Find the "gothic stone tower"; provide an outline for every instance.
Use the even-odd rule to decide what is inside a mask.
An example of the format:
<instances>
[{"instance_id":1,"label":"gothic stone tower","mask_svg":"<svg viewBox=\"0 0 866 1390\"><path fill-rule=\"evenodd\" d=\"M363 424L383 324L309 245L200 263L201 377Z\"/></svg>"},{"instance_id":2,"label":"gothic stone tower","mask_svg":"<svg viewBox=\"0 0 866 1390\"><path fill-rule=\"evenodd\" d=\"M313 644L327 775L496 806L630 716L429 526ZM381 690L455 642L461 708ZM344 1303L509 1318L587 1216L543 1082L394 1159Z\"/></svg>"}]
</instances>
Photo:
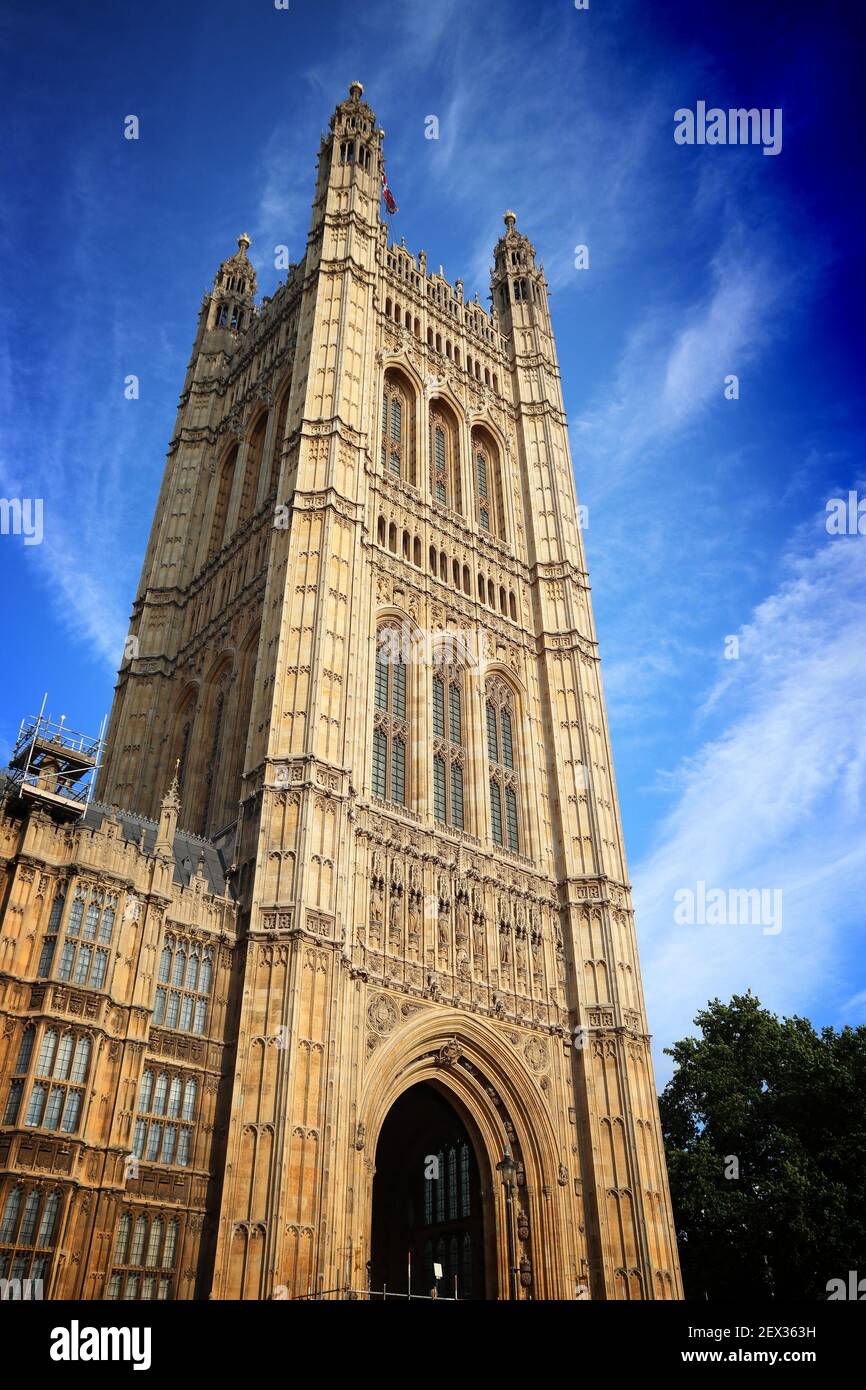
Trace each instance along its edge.
<instances>
[{"instance_id":1,"label":"gothic stone tower","mask_svg":"<svg viewBox=\"0 0 866 1390\"><path fill-rule=\"evenodd\" d=\"M543 270L510 211L494 253L492 313L389 238L380 214L383 132L354 82L322 139L307 251L260 308L244 236L205 297L133 614L130 654L119 675L99 796L153 818L178 759L182 825L228 849L239 934L233 1049L226 1067L227 1117L210 1282L213 1297L255 1299L364 1286L405 1288L410 1251L418 1290L443 1266L442 1291L498 1298L679 1298L681 1292L619 814L556 353ZM510 1188L496 1164L514 1164Z\"/></svg>"}]
</instances>

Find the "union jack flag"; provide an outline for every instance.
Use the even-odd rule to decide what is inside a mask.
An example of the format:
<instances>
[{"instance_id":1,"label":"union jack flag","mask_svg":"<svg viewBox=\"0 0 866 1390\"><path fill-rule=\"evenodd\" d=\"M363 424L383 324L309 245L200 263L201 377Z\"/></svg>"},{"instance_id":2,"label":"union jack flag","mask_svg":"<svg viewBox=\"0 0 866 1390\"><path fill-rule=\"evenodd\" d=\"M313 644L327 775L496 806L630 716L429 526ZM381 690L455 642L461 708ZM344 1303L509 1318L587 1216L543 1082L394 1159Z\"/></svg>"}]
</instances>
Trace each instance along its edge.
<instances>
[{"instance_id":1,"label":"union jack flag","mask_svg":"<svg viewBox=\"0 0 866 1390\"><path fill-rule=\"evenodd\" d=\"M398 206L390 189L384 167L382 173L382 184L384 200L387 212L392 215L398 211Z\"/></svg>"}]
</instances>

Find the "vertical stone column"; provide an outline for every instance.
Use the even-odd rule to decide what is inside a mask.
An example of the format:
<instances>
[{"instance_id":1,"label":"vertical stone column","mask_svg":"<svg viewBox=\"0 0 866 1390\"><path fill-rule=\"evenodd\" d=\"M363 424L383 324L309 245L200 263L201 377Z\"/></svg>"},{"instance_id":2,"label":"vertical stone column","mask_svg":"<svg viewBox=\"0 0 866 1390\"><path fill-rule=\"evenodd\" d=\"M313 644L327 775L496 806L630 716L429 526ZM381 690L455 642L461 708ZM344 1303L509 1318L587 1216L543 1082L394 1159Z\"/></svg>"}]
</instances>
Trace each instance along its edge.
<instances>
[{"instance_id":1,"label":"vertical stone column","mask_svg":"<svg viewBox=\"0 0 866 1390\"><path fill-rule=\"evenodd\" d=\"M368 441L376 381L374 292L379 242L380 133L356 83L338 108L321 151L319 176L305 263L307 275L300 311L299 342L306 345L296 364L288 418L297 420L286 470L294 476L290 524L272 539L258 674L268 694L269 713L260 801L242 832L257 865L250 906L247 976L242 1004L228 1150L231 1171L223 1204L215 1292L222 1297L267 1297L276 1286L301 1295L338 1271L322 1260L317 1241L326 1242L331 1262L341 1259L331 1233L343 1195L333 1173L348 1162L347 1109L338 1110L335 1099L347 1066L344 1017L351 1004L351 982L341 963L343 932L349 929L355 844L348 801L358 736L357 674L366 667L370 634L358 616L369 611L370 574L363 539Z\"/></svg>"},{"instance_id":2,"label":"vertical stone column","mask_svg":"<svg viewBox=\"0 0 866 1390\"><path fill-rule=\"evenodd\" d=\"M492 291L509 341L512 395L516 414L525 522L532 578L532 613L537 649L539 714L548 744L549 796L554 815L554 869L562 901L570 1010L578 1042L573 1061L578 1143L590 1236L592 1292L598 1298L652 1298L679 1294L680 1287L649 1046L603 692L560 381L543 272L536 267L534 247L517 231L514 213L505 214L506 232L496 247Z\"/></svg>"}]
</instances>

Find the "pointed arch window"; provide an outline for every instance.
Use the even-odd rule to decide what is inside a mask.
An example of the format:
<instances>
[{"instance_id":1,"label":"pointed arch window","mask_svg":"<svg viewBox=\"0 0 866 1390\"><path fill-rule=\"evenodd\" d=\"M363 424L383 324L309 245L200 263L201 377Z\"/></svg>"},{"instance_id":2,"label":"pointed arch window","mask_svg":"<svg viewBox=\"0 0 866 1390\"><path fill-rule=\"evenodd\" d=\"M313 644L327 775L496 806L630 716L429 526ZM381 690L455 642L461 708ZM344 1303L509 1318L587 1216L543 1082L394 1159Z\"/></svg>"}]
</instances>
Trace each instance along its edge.
<instances>
[{"instance_id":1,"label":"pointed arch window","mask_svg":"<svg viewBox=\"0 0 866 1390\"><path fill-rule=\"evenodd\" d=\"M476 476L478 493L479 518L482 529L490 531L489 466L485 451L476 449Z\"/></svg>"},{"instance_id":2,"label":"pointed arch window","mask_svg":"<svg viewBox=\"0 0 866 1390\"><path fill-rule=\"evenodd\" d=\"M464 786L465 749L463 739L463 671L459 665L445 660L440 655L436 661L432 680L433 748L433 778L434 816L437 821L461 830L465 827Z\"/></svg>"},{"instance_id":3,"label":"pointed arch window","mask_svg":"<svg viewBox=\"0 0 866 1390\"><path fill-rule=\"evenodd\" d=\"M473 436L473 450L476 498L476 517L479 527L483 532L501 538L505 538L504 507L499 452L484 434L475 432Z\"/></svg>"},{"instance_id":4,"label":"pointed arch window","mask_svg":"<svg viewBox=\"0 0 866 1390\"><path fill-rule=\"evenodd\" d=\"M430 413L430 483L431 495L436 503L462 514L463 510L456 425L450 413L438 402L433 403Z\"/></svg>"},{"instance_id":5,"label":"pointed arch window","mask_svg":"<svg viewBox=\"0 0 866 1390\"><path fill-rule=\"evenodd\" d=\"M238 526L243 525L254 513L259 481L268 416L266 412L260 415L247 444L246 458L238 518Z\"/></svg>"},{"instance_id":6,"label":"pointed arch window","mask_svg":"<svg viewBox=\"0 0 866 1390\"><path fill-rule=\"evenodd\" d=\"M381 444L381 459L383 470L389 475L414 485L415 477L413 442L412 409L409 393L395 374L386 373L382 395Z\"/></svg>"},{"instance_id":7,"label":"pointed arch window","mask_svg":"<svg viewBox=\"0 0 866 1390\"><path fill-rule=\"evenodd\" d=\"M434 492L437 501L446 505L448 501L448 482L446 464L446 437L444 428L438 421L433 428Z\"/></svg>"},{"instance_id":8,"label":"pointed arch window","mask_svg":"<svg viewBox=\"0 0 866 1390\"><path fill-rule=\"evenodd\" d=\"M268 491L268 496L273 497L277 491L279 480L290 390L288 385L281 395L277 409L277 413L272 445Z\"/></svg>"},{"instance_id":9,"label":"pointed arch window","mask_svg":"<svg viewBox=\"0 0 866 1390\"><path fill-rule=\"evenodd\" d=\"M226 539L225 533L228 510L239 446L235 444L225 456L220 466L209 546L209 556L220 550Z\"/></svg>"},{"instance_id":10,"label":"pointed arch window","mask_svg":"<svg viewBox=\"0 0 866 1390\"><path fill-rule=\"evenodd\" d=\"M395 625L379 628L376 641L373 740L372 788L374 796L382 800L405 806L407 802L407 748L409 728L407 713L407 675L404 634Z\"/></svg>"},{"instance_id":11,"label":"pointed arch window","mask_svg":"<svg viewBox=\"0 0 866 1390\"><path fill-rule=\"evenodd\" d=\"M207 836L209 829L222 829L222 824L212 826L211 822L216 811L221 822L223 808L216 804L216 782L220 771L225 772L221 755L221 743L225 711L232 675L231 666L227 662L213 678L207 722L211 728L210 747L205 778L204 801L201 816L201 834ZM223 798L229 790L223 781L221 789Z\"/></svg>"},{"instance_id":12,"label":"pointed arch window","mask_svg":"<svg viewBox=\"0 0 866 1390\"><path fill-rule=\"evenodd\" d=\"M520 852L521 840L519 805L519 782L515 753L515 704L513 694L505 682L498 678L492 678L487 683L485 691L485 713L491 818L491 831L494 842L514 852Z\"/></svg>"}]
</instances>

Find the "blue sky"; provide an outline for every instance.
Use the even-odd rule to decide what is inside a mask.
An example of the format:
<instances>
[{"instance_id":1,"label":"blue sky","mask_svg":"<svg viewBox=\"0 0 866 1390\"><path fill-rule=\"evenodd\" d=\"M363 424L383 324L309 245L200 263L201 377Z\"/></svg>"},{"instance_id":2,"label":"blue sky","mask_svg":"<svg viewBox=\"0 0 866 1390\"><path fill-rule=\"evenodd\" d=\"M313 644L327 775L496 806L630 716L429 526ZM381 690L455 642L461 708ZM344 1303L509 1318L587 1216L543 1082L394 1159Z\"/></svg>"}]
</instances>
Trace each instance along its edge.
<instances>
[{"instance_id":1,"label":"blue sky","mask_svg":"<svg viewBox=\"0 0 866 1390\"><path fill-rule=\"evenodd\" d=\"M589 507L587 542L656 1058L710 997L752 987L769 1007L836 1025L866 1021L864 778L866 763L866 536L827 536L826 501L864 487L862 385L864 305L860 7L750 1L709 7L685 0L512 3L358 3L197 0L143 5L32 3L0 9L4 56L2 256L6 270L0 332L0 481L3 496L44 498L44 543L0 535L5 677L0 696L0 758L47 687L52 710L94 732L108 706L202 292L243 229L251 234L261 293L275 288L274 245L303 254L320 132L351 79L360 79L385 131L389 177L400 206L393 233L487 300L490 256L509 206L547 267L580 500ZM754 146L677 146L673 112L701 100L718 107L783 108L783 149L773 158ZM783 891L783 930L675 924L673 893L701 881L711 887ZM140 117L140 140L123 140L125 115ZM140 400L123 399L126 374L140 376ZM725 400L724 377L739 376L740 399ZM575 246L589 247L589 269L574 269ZM425 140L425 117L439 117L439 140ZM725 660L725 637L739 637L739 659Z\"/></svg>"}]
</instances>

